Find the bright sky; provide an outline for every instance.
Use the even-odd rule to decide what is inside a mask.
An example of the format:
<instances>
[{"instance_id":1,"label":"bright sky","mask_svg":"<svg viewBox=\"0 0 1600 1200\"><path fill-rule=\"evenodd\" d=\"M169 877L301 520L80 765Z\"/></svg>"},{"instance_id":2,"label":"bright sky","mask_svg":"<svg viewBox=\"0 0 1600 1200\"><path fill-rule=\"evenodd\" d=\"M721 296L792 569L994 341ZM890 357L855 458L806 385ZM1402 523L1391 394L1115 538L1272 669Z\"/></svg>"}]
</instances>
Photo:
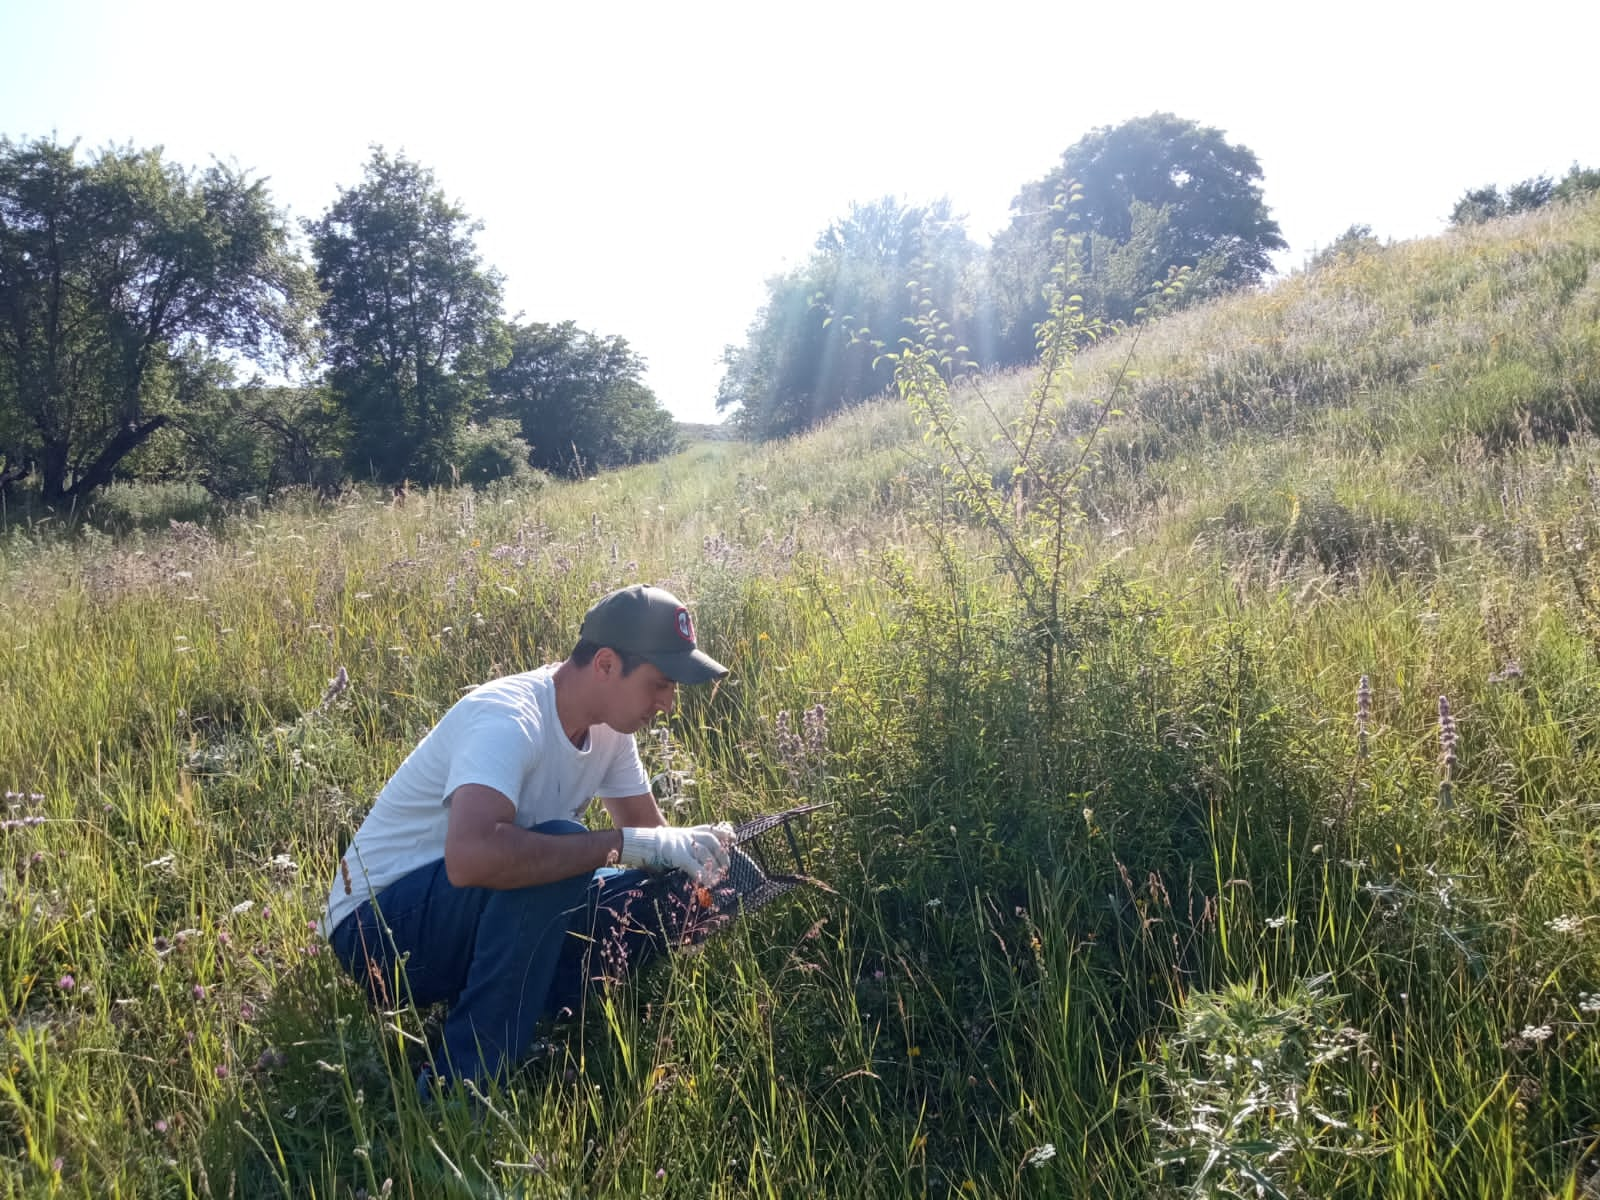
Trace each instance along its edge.
<instances>
[{"instance_id":1,"label":"bright sky","mask_svg":"<svg viewBox=\"0 0 1600 1200\"><path fill-rule=\"evenodd\" d=\"M226 158L269 178L274 197L297 217L315 217L360 176L373 142L432 167L444 191L483 223L481 254L504 274L509 312L623 336L649 360L648 384L680 420L712 421L723 346L741 342L771 275L804 260L816 235L852 203L891 194L913 204L949 195L980 242L1005 225L1010 199L1090 128L1162 110L1215 127L1256 152L1264 171L1264 196L1291 247L1281 265L1294 266L1356 221L1394 240L1438 233L1463 190L1600 163L1600 93L1595 80L1600 8L1589 0L1524 0L1510 9L1420 0L1099 4L971 0L967 3L684 3L286 0L250 5L191 0L7 0L0 4L0 134L164 146L170 159L193 167Z\"/></svg>"}]
</instances>

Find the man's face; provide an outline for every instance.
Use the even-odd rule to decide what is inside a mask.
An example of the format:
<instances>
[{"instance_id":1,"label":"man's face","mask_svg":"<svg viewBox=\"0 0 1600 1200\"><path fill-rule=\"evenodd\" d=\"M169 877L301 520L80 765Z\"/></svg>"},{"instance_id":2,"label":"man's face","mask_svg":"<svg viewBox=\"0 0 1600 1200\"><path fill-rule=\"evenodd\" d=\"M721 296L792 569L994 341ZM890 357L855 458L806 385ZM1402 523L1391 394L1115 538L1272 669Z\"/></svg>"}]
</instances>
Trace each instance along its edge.
<instances>
[{"instance_id":1,"label":"man's face","mask_svg":"<svg viewBox=\"0 0 1600 1200\"><path fill-rule=\"evenodd\" d=\"M623 676L619 660L611 672L607 724L619 732L633 734L649 725L658 714L669 715L675 704L677 684L651 663L642 663L631 673Z\"/></svg>"}]
</instances>

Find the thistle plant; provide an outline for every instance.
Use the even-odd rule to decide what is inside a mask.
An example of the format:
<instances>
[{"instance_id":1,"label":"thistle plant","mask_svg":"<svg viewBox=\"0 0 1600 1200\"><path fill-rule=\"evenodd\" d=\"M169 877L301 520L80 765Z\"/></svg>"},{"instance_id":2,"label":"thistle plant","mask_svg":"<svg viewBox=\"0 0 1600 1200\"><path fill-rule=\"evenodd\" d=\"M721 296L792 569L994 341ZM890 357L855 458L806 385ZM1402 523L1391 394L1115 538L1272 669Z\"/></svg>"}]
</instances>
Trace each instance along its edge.
<instances>
[{"instance_id":1,"label":"thistle plant","mask_svg":"<svg viewBox=\"0 0 1600 1200\"><path fill-rule=\"evenodd\" d=\"M1277 1000L1251 986L1235 985L1223 991L1190 994L1174 1032L1161 1042L1154 1061L1143 1064L1147 1085L1137 1105L1158 1146L1152 1167L1168 1194L1197 1198L1254 1196L1288 1200L1289 1183L1314 1156L1373 1152L1344 1110L1348 1097L1337 1081L1337 1065L1363 1047L1363 1036L1339 1020L1339 997L1326 993L1326 977L1297 982Z\"/></svg>"}]
</instances>

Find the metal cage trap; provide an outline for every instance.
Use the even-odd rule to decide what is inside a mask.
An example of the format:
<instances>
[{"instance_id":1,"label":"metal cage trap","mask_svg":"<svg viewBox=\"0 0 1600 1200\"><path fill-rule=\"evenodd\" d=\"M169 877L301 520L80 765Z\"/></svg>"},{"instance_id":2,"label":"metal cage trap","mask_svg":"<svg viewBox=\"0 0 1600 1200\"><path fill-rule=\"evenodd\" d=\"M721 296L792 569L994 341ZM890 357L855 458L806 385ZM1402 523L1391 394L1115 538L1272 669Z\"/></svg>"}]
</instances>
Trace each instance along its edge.
<instances>
[{"instance_id":1,"label":"metal cage trap","mask_svg":"<svg viewBox=\"0 0 1600 1200\"><path fill-rule=\"evenodd\" d=\"M754 818L735 826L728 874L713 888L699 887L680 872L671 872L652 878L649 898L657 907L668 944L675 948L695 946L729 926L735 917L753 912L803 884L831 890L808 874L807 817L829 803L821 801Z\"/></svg>"}]
</instances>

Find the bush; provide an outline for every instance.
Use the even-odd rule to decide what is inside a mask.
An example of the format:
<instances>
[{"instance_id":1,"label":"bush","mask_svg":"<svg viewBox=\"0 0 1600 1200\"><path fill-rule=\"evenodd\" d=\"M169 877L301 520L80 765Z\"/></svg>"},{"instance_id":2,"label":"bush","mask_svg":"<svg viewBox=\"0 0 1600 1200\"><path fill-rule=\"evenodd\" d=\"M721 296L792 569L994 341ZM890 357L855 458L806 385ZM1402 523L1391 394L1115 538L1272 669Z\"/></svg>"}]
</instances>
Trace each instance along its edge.
<instances>
[{"instance_id":1,"label":"bush","mask_svg":"<svg viewBox=\"0 0 1600 1200\"><path fill-rule=\"evenodd\" d=\"M457 443L456 459L461 482L481 487L499 479L515 483L532 481L538 474L530 464L531 446L520 436L518 422L508 418L497 418L478 424L469 425Z\"/></svg>"}]
</instances>

